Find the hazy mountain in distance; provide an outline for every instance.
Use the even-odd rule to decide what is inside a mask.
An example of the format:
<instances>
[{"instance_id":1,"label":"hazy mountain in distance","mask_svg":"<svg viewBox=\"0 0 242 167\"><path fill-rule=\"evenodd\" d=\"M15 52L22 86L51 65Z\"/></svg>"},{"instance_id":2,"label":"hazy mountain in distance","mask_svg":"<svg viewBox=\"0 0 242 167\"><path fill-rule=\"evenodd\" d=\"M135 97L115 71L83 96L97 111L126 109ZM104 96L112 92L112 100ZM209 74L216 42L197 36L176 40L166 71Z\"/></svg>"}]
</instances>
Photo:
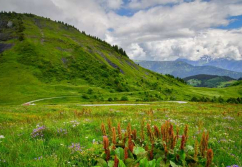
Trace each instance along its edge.
<instances>
[{"instance_id":1,"label":"hazy mountain in distance","mask_svg":"<svg viewBox=\"0 0 242 167\"><path fill-rule=\"evenodd\" d=\"M238 72L242 72L242 60L236 60L224 58L221 58L213 59L209 56L204 56L199 59L200 60L194 61L180 58L175 61L182 61L195 66L212 66L221 68L226 69L232 71Z\"/></svg>"},{"instance_id":2,"label":"hazy mountain in distance","mask_svg":"<svg viewBox=\"0 0 242 167\"><path fill-rule=\"evenodd\" d=\"M182 61L134 61L138 64L143 67L156 72L164 74L170 74L176 77L184 78L187 77L200 74L216 75L221 76L229 76L229 77L237 79L241 77L242 75L242 73L240 72L236 72L220 68L212 66L195 66Z\"/></svg>"}]
</instances>

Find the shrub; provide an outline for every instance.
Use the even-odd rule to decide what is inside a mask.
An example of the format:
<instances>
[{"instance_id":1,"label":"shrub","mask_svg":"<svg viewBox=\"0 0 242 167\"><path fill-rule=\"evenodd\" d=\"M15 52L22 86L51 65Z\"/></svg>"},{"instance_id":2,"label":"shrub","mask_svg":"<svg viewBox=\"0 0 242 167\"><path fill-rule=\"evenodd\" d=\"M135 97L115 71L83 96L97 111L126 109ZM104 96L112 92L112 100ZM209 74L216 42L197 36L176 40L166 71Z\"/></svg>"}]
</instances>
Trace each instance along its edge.
<instances>
[{"instance_id":1,"label":"shrub","mask_svg":"<svg viewBox=\"0 0 242 167\"><path fill-rule=\"evenodd\" d=\"M89 88L87 92L87 94L92 94L93 93L93 89Z\"/></svg>"},{"instance_id":2,"label":"shrub","mask_svg":"<svg viewBox=\"0 0 242 167\"><path fill-rule=\"evenodd\" d=\"M114 100L110 97L109 99L108 97L108 101L112 101Z\"/></svg>"},{"instance_id":3,"label":"shrub","mask_svg":"<svg viewBox=\"0 0 242 167\"><path fill-rule=\"evenodd\" d=\"M82 97L82 98L87 99L89 99L89 96L87 94L83 94Z\"/></svg>"},{"instance_id":4,"label":"shrub","mask_svg":"<svg viewBox=\"0 0 242 167\"><path fill-rule=\"evenodd\" d=\"M128 97L126 96L122 96L121 99L121 101L128 101Z\"/></svg>"}]
</instances>

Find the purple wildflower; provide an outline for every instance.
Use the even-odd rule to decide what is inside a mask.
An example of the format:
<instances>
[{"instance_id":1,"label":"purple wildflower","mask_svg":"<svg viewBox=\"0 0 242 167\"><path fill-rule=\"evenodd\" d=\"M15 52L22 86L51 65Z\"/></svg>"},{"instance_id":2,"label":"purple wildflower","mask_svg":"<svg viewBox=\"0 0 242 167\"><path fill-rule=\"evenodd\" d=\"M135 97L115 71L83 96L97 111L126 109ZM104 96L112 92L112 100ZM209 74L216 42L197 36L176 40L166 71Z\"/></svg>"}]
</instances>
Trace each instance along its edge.
<instances>
[{"instance_id":1,"label":"purple wildflower","mask_svg":"<svg viewBox=\"0 0 242 167\"><path fill-rule=\"evenodd\" d=\"M35 128L31 134L32 137L35 138L39 137L43 137L45 135L43 133L46 128L45 126L39 126L41 127L37 127L36 130Z\"/></svg>"},{"instance_id":2,"label":"purple wildflower","mask_svg":"<svg viewBox=\"0 0 242 167\"><path fill-rule=\"evenodd\" d=\"M79 143L72 143L71 147L70 145L69 148L70 149L72 150L72 153L77 152L82 152L82 151L81 147Z\"/></svg>"}]
</instances>

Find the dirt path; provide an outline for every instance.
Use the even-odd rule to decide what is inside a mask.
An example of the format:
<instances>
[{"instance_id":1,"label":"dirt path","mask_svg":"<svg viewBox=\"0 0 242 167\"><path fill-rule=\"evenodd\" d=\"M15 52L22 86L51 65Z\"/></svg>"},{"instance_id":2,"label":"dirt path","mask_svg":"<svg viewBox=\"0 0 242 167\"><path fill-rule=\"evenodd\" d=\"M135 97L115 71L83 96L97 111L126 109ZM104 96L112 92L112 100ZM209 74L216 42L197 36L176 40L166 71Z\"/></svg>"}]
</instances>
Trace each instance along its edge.
<instances>
[{"instance_id":1,"label":"dirt path","mask_svg":"<svg viewBox=\"0 0 242 167\"><path fill-rule=\"evenodd\" d=\"M145 104L131 104L127 103L125 104L81 104L78 106L130 106L145 105L150 105L149 103ZM27 106L32 105L36 105L35 102L43 101L45 100L56 99L60 98L58 99L69 97L80 97L78 96L63 96L59 97L56 97L44 98L31 101L27 102L21 105ZM182 104L189 103L185 101L158 101L161 102L170 102Z\"/></svg>"}]
</instances>

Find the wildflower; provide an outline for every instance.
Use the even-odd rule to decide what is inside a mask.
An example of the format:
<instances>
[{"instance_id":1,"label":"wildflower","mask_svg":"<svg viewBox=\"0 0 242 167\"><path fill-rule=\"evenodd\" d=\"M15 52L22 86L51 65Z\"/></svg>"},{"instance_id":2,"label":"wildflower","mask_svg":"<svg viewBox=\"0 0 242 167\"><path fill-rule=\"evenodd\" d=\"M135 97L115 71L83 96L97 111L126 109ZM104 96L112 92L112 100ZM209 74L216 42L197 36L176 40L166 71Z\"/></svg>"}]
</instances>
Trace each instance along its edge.
<instances>
[{"instance_id":1,"label":"wildflower","mask_svg":"<svg viewBox=\"0 0 242 167\"><path fill-rule=\"evenodd\" d=\"M134 144L132 141L131 137L129 137L128 146L130 151L133 152Z\"/></svg>"},{"instance_id":2,"label":"wildflower","mask_svg":"<svg viewBox=\"0 0 242 167\"><path fill-rule=\"evenodd\" d=\"M112 122L110 117L108 120L108 126L110 134L112 133Z\"/></svg>"},{"instance_id":3,"label":"wildflower","mask_svg":"<svg viewBox=\"0 0 242 167\"><path fill-rule=\"evenodd\" d=\"M38 127L38 124L37 127L39 128L34 129L32 133L31 134L32 137L34 138L39 137L43 137L44 136L43 132L47 129L45 128L47 127L43 126Z\"/></svg>"},{"instance_id":4,"label":"wildflower","mask_svg":"<svg viewBox=\"0 0 242 167\"><path fill-rule=\"evenodd\" d=\"M210 167L212 163L213 155L213 153L212 149L208 149L207 154L207 158L206 167Z\"/></svg>"},{"instance_id":5,"label":"wildflower","mask_svg":"<svg viewBox=\"0 0 242 167\"><path fill-rule=\"evenodd\" d=\"M194 155L194 159L196 160L197 159L198 151L198 141L197 140L195 141L194 150L195 150Z\"/></svg>"},{"instance_id":6,"label":"wildflower","mask_svg":"<svg viewBox=\"0 0 242 167\"><path fill-rule=\"evenodd\" d=\"M69 148L70 149L72 150L72 153L77 152L82 152L82 151L81 147L79 143L72 143L71 147L70 145Z\"/></svg>"},{"instance_id":7,"label":"wildflower","mask_svg":"<svg viewBox=\"0 0 242 167\"><path fill-rule=\"evenodd\" d=\"M188 137L188 125L185 125L184 132L185 137L185 141L187 141Z\"/></svg>"},{"instance_id":8,"label":"wildflower","mask_svg":"<svg viewBox=\"0 0 242 167\"><path fill-rule=\"evenodd\" d=\"M118 167L119 161L119 160L115 154L114 165L114 167Z\"/></svg>"},{"instance_id":9,"label":"wildflower","mask_svg":"<svg viewBox=\"0 0 242 167\"><path fill-rule=\"evenodd\" d=\"M106 132L105 126L102 122L101 129L104 137L105 136L107 135Z\"/></svg>"},{"instance_id":10,"label":"wildflower","mask_svg":"<svg viewBox=\"0 0 242 167\"><path fill-rule=\"evenodd\" d=\"M182 135L182 139L180 149L183 150L184 150L185 142L186 138L185 140L185 135Z\"/></svg>"},{"instance_id":11,"label":"wildflower","mask_svg":"<svg viewBox=\"0 0 242 167\"><path fill-rule=\"evenodd\" d=\"M207 135L204 131L203 133L200 145L200 151L203 157L205 157L205 152L207 151L208 143L209 136L208 132Z\"/></svg>"},{"instance_id":12,"label":"wildflower","mask_svg":"<svg viewBox=\"0 0 242 167\"><path fill-rule=\"evenodd\" d=\"M106 160L107 162L110 158L110 154L109 145L109 141L107 137L108 136L103 136L103 143L106 156Z\"/></svg>"},{"instance_id":13,"label":"wildflower","mask_svg":"<svg viewBox=\"0 0 242 167\"><path fill-rule=\"evenodd\" d=\"M158 127L156 126L154 126L154 134L156 138L159 138L160 137L160 133Z\"/></svg>"},{"instance_id":14,"label":"wildflower","mask_svg":"<svg viewBox=\"0 0 242 167\"><path fill-rule=\"evenodd\" d=\"M137 132L138 131L134 130L132 132L132 137L134 141L136 140L137 136Z\"/></svg>"},{"instance_id":15,"label":"wildflower","mask_svg":"<svg viewBox=\"0 0 242 167\"><path fill-rule=\"evenodd\" d=\"M0 139L6 138L2 135L0 135Z\"/></svg>"},{"instance_id":16,"label":"wildflower","mask_svg":"<svg viewBox=\"0 0 242 167\"><path fill-rule=\"evenodd\" d=\"M128 150L129 150L126 146L124 149L124 159L127 159L128 157Z\"/></svg>"},{"instance_id":17,"label":"wildflower","mask_svg":"<svg viewBox=\"0 0 242 167\"><path fill-rule=\"evenodd\" d=\"M114 147L113 147L115 150L116 138L116 131L114 126L112 129L112 142Z\"/></svg>"},{"instance_id":18,"label":"wildflower","mask_svg":"<svg viewBox=\"0 0 242 167\"><path fill-rule=\"evenodd\" d=\"M122 135L120 123L118 125L118 133L119 139L121 142L122 138Z\"/></svg>"},{"instance_id":19,"label":"wildflower","mask_svg":"<svg viewBox=\"0 0 242 167\"><path fill-rule=\"evenodd\" d=\"M127 127L128 138L129 137L131 136L131 131L132 133L130 122Z\"/></svg>"}]
</instances>

